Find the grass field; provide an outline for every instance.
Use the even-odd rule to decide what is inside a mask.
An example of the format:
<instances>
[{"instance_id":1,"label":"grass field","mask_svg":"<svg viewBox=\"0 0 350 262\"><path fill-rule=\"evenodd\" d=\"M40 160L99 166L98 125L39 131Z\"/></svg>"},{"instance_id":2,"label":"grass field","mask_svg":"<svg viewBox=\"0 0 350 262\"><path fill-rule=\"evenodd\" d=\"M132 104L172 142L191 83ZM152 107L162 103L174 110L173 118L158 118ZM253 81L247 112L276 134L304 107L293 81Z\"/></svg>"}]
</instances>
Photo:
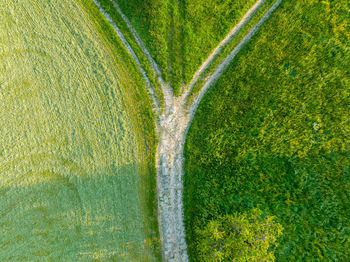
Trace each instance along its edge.
<instances>
[{"instance_id":1,"label":"grass field","mask_svg":"<svg viewBox=\"0 0 350 262\"><path fill-rule=\"evenodd\" d=\"M258 206L266 215L274 215L284 228L278 247L273 248L277 261L347 261L349 257L350 209L350 168L349 77L349 58L348 1L320 1L292 0L283 2L279 8L236 58L228 70L219 80L202 101L189 132L185 149L185 190L184 197L186 230L190 256L195 262L197 237L193 230L196 226L203 227L211 220L221 215L247 211Z\"/></svg>"},{"instance_id":2,"label":"grass field","mask_svg":"<svg viewBox=\"0 0 350 262\"><path fill-rule=\"evenodd\" d=\"M23 0L14 1L5 0L0 3L0 261L110 261L153 261L159 259L159 250L155 196L155 166L154 162L155 144L154 126L151 109L140 73L115 36L112 29L102 18L92 1L48 0L29 1Z\"/></svg>"},{"instance_id":3,"label":"grass field","mask_svg":"<svg viewBox=\"0 0 350 262\"><path fill-rule=\"evenodd\" d=\"M241 1L243 0L226 0L222 1L216 0L187 1L167 0L112 0L119 3L122 9L129 18L145 42L151 53L160 66L167 81L170 81L175 93L178 94L183 83L188 83L197 69L209 54L246 12L255 2L255 0Z\"/></svg>"}]
</instances>

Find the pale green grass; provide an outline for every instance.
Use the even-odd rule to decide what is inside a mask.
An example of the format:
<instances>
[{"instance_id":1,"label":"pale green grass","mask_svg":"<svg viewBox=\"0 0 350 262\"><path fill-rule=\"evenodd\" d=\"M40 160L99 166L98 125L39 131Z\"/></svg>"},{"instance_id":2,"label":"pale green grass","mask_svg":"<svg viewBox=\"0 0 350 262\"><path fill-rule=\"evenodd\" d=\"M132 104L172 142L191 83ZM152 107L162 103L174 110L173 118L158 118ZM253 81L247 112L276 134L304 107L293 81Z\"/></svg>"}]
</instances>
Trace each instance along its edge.
<instances>
[{"instance_id":1,"label":"pale green grass","mask_svg":"<svg viewBox=\"0 0 350 262\"><path fill-rule=\"evenodd\" d=\"M144 261L154 260L151 240L147 238L140 194L139 159L138 145L130 117L125 109L126 105L121 86L132 85L122 68L122 62L116 65L85 9L77 1L63 0L2 0L0 4L0 261L7 261L89 261L93 260Z\"/></svg>"}]
</instances>

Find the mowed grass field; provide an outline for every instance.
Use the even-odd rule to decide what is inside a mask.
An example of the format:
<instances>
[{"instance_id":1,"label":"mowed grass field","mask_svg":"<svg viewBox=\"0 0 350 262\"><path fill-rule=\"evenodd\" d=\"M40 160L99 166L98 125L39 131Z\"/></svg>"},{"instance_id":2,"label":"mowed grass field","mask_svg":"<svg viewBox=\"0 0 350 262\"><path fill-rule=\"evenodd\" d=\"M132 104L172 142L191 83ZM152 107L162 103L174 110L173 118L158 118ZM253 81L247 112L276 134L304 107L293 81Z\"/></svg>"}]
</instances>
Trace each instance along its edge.
<instances>
[{"instance_id":1,"label":"mowed grass field","mask_svg":"<svg viewBox=\"0 0 350 262\"><path fill-rule=\"evenodd\" d=\"M154 159L155 137L150 105L139 74L122 46L113 35L111 27L105 23L91 1L52 0L16 1L5 0L0 2L0 261L153 261L159 259L159 250L155 203L155 182Z\"/></svg>"},{"instance_id":2,"label":"mowed grass field","mask_svg":"<svg viewBox=\"0 0 350 262\"><path fill-rule=\"evenodd\" d=\"M196 227L203 228L209 221L222 215L248 211L259 207L265 215L273 215L284 228L282 237L278 241L280 246L272 247L277 261L348 261L350 256L350 147L350 108L349 58L348 1L325 1L291 0L282 2L280 6L238 56L202 101L188 134L185 150L184 204L187 241L191 258L195 262L198 253Z\"/></svg>"}]
</instances>

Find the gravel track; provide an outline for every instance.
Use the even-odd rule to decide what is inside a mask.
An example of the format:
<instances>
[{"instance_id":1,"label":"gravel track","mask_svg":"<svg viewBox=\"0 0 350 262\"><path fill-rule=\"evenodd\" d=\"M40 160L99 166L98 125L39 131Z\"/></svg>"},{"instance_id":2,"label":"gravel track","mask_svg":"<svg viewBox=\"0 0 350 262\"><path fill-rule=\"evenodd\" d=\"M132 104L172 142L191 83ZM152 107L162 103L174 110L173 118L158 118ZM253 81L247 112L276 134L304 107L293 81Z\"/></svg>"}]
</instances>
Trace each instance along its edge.
<instances>
[{"instance_id":1,"label":"gravel track","mask_svg":"<svg viewBox=\"0 0 350 262\"><path fill-rule=\"evenodd\" d=\"M135 61L143 76L157 108L156 111L160 119L157 125L159 137L159 143L157 149L157 157L156 161L157 167L158 214L160 235L163 247L163 257L165 261L183 262L188 261L187 249L185 233L183 207L183 183L182 183L184 171L184 147L188 130L201 100L210 87L216 82L242 48L252 37L283 0L277 0L273 5L237 46L216 68L214 74L210 77L201 90L189 110L185 107L186 98L198 77L211 63L223 46L230 42L249 21L266 0L258 0L254 6L246 13L242 19L216 48L197 71L192 80L187 91L181 97L175 97L170 86L163 81L159 67L153 59L135 29L116 3L111 1L116 9L123 19L132 33L137 43L146 56L162 87L165 100L163 111L159 107L149 80L139 60L129 44L118 28L106 12L102 9L97 0L93 0L101 12L112 25L126 48Z\"/></svg>"}]
</instances>

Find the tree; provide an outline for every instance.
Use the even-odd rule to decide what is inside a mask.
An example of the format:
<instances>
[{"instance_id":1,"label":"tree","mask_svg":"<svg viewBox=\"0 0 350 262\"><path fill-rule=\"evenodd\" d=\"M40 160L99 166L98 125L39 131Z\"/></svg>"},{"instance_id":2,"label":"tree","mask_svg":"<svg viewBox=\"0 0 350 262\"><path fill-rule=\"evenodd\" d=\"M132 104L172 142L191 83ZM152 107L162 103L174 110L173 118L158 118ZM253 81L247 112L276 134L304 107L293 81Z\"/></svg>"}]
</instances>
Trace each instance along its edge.
<instances>
[{"instance_id":1,"label":"tree","mask_svg":"<svg viewBox=\"0 0 350 262\"><path fill-rule=\"evenodd\" d=\"M197 245L199 257L198 261L274 261L275 257L269 249L272 245L277 245L276 241L278 237L282 235L283 228L279 223L275 222L275 217L271 216L263 217L262 212L258 209L254 209L250 212L241 214L227 215L220 217L216 220L211 221L202 229L196 228L199 238Z\"/></svg>"}]
</instances>

